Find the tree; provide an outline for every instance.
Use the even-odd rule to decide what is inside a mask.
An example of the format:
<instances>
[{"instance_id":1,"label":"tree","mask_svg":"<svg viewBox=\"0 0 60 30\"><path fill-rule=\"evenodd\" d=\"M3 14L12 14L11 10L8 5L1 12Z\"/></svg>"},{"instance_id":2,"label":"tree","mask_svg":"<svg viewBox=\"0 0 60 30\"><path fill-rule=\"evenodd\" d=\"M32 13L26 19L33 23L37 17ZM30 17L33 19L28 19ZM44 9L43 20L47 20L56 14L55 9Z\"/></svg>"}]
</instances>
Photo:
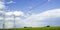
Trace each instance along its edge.
<instances>
[{"instance_id":1,"label":"tree","mask_svg":"<svg viewBox=\"0 0 60 30\"><path fill-rule=\"evenodd\" d=\"M23 27L26 28L28 27Z\"/></svg>"},{"instance_id":2,"label":"tree","mask_svg":"<svg viewBox=\"0 0 60 30\"><path fill-rule=\"evenodd\" d=\"M45 26L48 27L50 27L50 25Z\"/></svg>"}]
</instances>

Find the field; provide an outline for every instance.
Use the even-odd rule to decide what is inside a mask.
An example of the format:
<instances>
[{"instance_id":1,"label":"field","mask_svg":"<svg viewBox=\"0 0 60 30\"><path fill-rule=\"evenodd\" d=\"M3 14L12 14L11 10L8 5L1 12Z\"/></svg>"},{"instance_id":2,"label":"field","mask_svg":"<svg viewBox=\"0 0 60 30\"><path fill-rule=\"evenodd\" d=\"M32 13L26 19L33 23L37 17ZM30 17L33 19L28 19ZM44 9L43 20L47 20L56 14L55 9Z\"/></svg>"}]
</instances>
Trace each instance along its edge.
<instances>
[{"instance_id":1,"label":"field","mask_svg":"<svg viewBox=\"0 0 60 30\"><path fill-rule=\"evenodd\" d=\"M60 30L60 26L57 27L57 26L53 27L43 27L31 28L22 28L10 29L4 29L7 30ZM1 28L1 30L2 30L2 29Z\"/></svg>"}]
</instances>

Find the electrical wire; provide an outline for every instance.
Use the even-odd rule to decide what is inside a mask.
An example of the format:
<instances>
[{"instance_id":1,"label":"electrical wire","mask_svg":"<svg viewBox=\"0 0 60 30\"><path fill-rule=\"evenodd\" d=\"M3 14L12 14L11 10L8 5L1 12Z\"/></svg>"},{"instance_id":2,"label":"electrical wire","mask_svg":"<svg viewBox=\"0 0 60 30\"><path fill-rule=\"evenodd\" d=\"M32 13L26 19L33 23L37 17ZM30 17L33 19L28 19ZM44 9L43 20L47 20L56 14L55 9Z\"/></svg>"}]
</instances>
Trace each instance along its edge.
<instances>
[{"instance_id":1,"label":"electrical wire","mask_svg":"<svg viewBox=\"0 0 60 30\"><path fill-rule=\"evenodd\" d=\"M40 3L34 7L28 10L31 11L36 8L43 5L48 2L48 1L49 0L45 1L42 3Z\"/></svg>"}]
</instances>

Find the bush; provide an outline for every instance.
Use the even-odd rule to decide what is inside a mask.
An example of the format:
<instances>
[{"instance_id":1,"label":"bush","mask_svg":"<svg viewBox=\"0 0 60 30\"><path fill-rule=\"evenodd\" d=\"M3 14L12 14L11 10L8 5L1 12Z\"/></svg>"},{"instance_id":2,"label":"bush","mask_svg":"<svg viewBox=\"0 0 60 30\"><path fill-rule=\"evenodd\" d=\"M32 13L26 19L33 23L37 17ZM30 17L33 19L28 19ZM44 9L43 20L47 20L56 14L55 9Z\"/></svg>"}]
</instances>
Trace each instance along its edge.
<instances>
[{"instance_id":1,"label":"bush","mask_svg":"<svg viewBox=\"0 0 60 30\"><path fill-rule=\"evenodd\" d=\"M51 27L49 25L45 27Z\"/></svg>"},{"instance_id":2,"label":"bush","mask_svg":"<svg viewBox=\"0 0 60 30\"><path fill-rule=\"evenodd\" d=\"M26 28L28 27L23 27Z\"/></svg>"}]
</instances>

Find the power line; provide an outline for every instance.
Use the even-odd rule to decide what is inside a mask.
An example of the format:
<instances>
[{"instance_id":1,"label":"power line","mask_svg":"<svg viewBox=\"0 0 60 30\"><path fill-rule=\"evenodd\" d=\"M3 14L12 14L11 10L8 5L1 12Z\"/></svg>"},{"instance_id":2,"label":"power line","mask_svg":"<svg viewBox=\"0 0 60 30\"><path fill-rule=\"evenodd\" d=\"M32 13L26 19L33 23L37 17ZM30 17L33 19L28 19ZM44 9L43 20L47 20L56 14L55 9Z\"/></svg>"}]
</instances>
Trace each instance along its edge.
<instances>
[{"instance_id":1,"label":"power line","mask_svg":"<svg viewBox=\"0 0 60 30\"><path fill-rule=\"evenodd\" d=\"M43 5L48 2L48 1L49 0L45 1L42 3L40 3L34 7L28 10L30 10L31 11L36 8Z\"/></svg>"}]
</instances>

